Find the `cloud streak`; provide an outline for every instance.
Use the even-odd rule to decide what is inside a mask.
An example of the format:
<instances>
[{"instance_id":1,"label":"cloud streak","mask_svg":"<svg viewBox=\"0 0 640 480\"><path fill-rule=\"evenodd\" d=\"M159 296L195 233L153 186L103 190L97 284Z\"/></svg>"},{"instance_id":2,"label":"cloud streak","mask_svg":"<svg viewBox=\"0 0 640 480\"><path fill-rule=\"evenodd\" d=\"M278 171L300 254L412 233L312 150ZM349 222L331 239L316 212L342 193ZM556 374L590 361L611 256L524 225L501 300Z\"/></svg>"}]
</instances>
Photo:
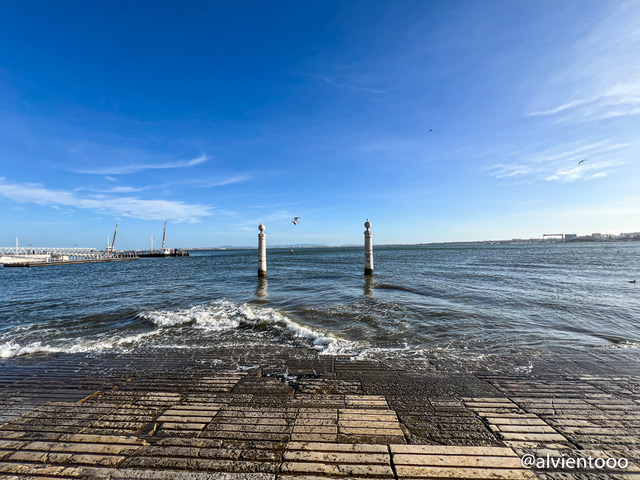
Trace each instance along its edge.
<instances>
[{"instance_id":1,"label":"cloud streak","mask_svg":"<svg viewBox=\"0 0 640 480\"><path fill-rule=\"evenodd\" d=\"M147 220L159 220L168 219L178 222L187 222L194 223L200 221L202 218L213 214L213 206L198 204L188 204L181 201L161 200L148 200L130 196L119 196L99 194L81 195L76 192L49 189L39 184L31 183L10 183L4 178L0 177L0 195L6 198L19 203L31 203L54 208L65 207L73 207L91 210L112 215Z\"/></svg>"},{"instance_id":2,"label":"cloud streak","mask_svg":"<svg viewBox=\"0 0 640 480\"><path fill-rule=\"evenodd\" d=\"M564 113L570 118L579 118L587 120L594 120L603 119L640 114L640 81L636 82L621 83L597 96L569 102L552 108L548 110L539 111L530 113L530 116L553 116L560 113Z\"/></svg>"},{"instance_id":3,"label":"cloud streak","mask_svg":"<svg viewBox=\"0 0 640 480\"><path fill-rule=\"evenodd\" d=\"M130 174L145 170L156 169L164 169L187 168L199 165L210 159L211 157L204 155L203 155L188 161L162 163L158 164L134 164L118 166L114 166L100 167L92 169L77 169L71 170L75 173L98 175L111 175Z\"/></svg>"},{"instance_id":4,"label":"cloud streak","mask_svg":"<svg viewBox=\"0 0 640 480\"><path fill-rule=\"evenodd\" d=\"M387 92L385 90L363 87L355 85L348 83L340 83L330 78L312 73L311 77L318 79L327 84L336 88L343 89L347 89L351 90L365 93L380 94L384 94Z\"/></svg>"},{"instance_id":5,"label":"cloud streak","mask_svg":"<svg viewBox=\"0 0 640 480\"><path fill-rule=\"evenodd\" d=\"M228 185L243 182L248 180L249 176L245 174L236 175L216 181L207 183L204 187L216 187Z\"/></svg>"},{"instance_id":6,"label":"cloud streak","mask_svg":"<svg viewBox=\"0 0 640 480\"><path fill-rule=\"evenodd\" d=\"M520 160L512 163L498 163L490 166L487 170L491 176L499 179L523 177L530 177L534 179L545 181L571 182L579 180L592 180L606 177L613 168L624 163L618 156L630 148L631 144L610 144L606 142L596 142L590 144L582 145L572 144L553 149L523 155ZM578 164L582 159L587 160L581 164Z\"/></svg>"},{"instance_id":7,"label":"cloud streak","mask_svg":"<svg viewBox=\"0 0 640 480\"><path fill-rule=\"evenodd\" d=\"M555 59L557 66L541 83L544 92L538 100L538 107L532 109L528 116L543 116L554 117L561 121L591 121L640 114L640 65L636 59L640 48L640 31L637 27L637 19L640 14L640 5L636 2L613 2L602 4L611 9L587 34L577 41L567 50L557 55Z\"/></svg>"}]
</instances>

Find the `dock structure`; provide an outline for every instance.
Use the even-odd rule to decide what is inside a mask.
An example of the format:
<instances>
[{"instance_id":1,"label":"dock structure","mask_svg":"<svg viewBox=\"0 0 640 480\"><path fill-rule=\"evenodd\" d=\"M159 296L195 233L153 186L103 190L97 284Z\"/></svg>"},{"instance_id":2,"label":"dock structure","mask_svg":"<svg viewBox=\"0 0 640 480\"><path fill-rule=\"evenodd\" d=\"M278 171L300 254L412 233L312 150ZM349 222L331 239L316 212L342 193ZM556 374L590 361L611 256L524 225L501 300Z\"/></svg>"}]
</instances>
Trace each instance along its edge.
<instances>
[{"instance_id":1,"label":"dock structure","mask_svg":"<svg viewBox=\"0 0 640 480\"><path fill-rule=\"evenodd\" d=\"M69 264L96 263L131 260L136 260L139 258L132 252L120 252L108 249L104 251L100 251L94 248L80 248L74 247L70 248L44 247L5 247L0 249L0 263L7 267L29 267L59 265Z\"/></svg>"},{"instance_id":2,"label":"dock structure","mask_svg":"<svg viewBox=\"0 0 640 480\"><path fill-rule=\"evenodd\" d=\"M471 362L454 368L436 360L406 364L323 355L302 348L212 348L208 349L142 350L132 353L57 354L0 359L0 476L7 478L177 479L200 480L439 479L545 479L638 478L640 474L640 353L637 349L617 350L593 349L591 353L505 357L487 369ZM542 460L526 469L528 459Z\"/></svg>"}]
</instances>

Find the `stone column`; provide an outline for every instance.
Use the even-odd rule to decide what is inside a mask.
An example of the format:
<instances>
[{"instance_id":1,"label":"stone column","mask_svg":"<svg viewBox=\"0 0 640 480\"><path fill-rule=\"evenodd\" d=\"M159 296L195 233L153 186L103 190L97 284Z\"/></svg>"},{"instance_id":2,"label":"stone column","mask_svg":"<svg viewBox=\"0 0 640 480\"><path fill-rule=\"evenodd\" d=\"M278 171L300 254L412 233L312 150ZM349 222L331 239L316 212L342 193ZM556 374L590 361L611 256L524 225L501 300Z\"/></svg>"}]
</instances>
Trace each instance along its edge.
<instances>
[{"instance_id":1,"label":"stone column","mask_svg":"<svg viewBox=\"0 0 640 480\"><path fill-rule=\"evenodd\" d=\"M265 299L268 295L268 281L266 277L259 277L258 280L258 285L256 289L256 298L261 299Z\"/></svg>"},{"instance_id":2,"label":"stone column","mask_svg":"<svg viewBox=\"0 0 640 480\"><path fill-rule=\"evenodd\" d=\"M368 229L372 226L368 218L364 225L366 227L366 231L364 233L365 259L364 275L370 276L373 275L374 269L373 255L372 232Z\"/></svg>"},{"instance_id":3,"label":"stone column","mask_svg":"<svg viewBox=\"0 0 640 480\"><path fill-rule=\"evenodd\" d=\"M265 227L262 222L259 227L260 232L258 236L258 248L259 258L258 273L258 277L267 277L267 270L266 247L266 234L264 233Z\"/></svg>"}]
</instances>

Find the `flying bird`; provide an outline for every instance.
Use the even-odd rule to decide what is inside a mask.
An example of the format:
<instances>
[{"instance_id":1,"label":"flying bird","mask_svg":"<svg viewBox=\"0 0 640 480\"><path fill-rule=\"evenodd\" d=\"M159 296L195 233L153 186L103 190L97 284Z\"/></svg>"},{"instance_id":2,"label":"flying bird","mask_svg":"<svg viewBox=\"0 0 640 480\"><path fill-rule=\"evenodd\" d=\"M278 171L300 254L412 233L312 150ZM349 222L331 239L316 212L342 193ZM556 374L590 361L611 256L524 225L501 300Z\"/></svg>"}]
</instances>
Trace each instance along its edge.
<instances>
[{"instance_id":1,"label":"flying bird","mask_svg":"<svg viewBox=\"0 0 640 480\"><path fill-rule=\"evenodd\" d=\"M301 217L295 217L293 221L291 222L295 225L297 225L299 222L299 218Z\"/></svg>"},{"instance_id":2,"label":"flying bird","mask_svg":"<svg viewBox=\"0 0 640 480\"><path fill-rule=\"evenodd\" d=\"M579 165L586 161L586 159L584 159L580 161L579 160L578 165Z\"/></svg>"},{"instance_id":3,"label":"flying bird","mask_svg":"<svg viewBox=\"0 0 640 480\"><path fill-rule=\"evenodd\" d=\"M429 132L432 132L432 129L429 129Z\"/></svg>"}]
</instances>

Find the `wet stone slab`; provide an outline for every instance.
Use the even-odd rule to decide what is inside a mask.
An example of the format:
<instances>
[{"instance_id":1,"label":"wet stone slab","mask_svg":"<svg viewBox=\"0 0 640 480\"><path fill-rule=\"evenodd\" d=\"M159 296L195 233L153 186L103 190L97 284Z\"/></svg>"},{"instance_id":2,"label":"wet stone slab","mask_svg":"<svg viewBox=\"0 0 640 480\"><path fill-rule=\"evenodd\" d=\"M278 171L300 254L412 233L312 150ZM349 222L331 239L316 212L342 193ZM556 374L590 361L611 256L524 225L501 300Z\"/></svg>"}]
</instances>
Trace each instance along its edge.
<instances>
[{"instance_id":1,"label":"wet stone slab","mask_svg":"<svg viewBox=\"0 0 640 480\"><path fill-rule=\"evenodd\" d=\"M17 358L0 361L0 478L206 479L255 480L407 478L527 479L532 478L639 478L640 466L640 354L628 351L565 356L557 354L527 359L521 356L499 359L495 371L475 371L472 363L455 372L437 363L398 365L373 360L357 361L342 356L320 356L315 352L294 348L237 350L211 348L197 353L184 350L123 354L61 355ZM629 467L607 471L523 468L520 459L526 455L568 457L590 453L595 457L629 459Z\"/></svg>"}]
</instances>

